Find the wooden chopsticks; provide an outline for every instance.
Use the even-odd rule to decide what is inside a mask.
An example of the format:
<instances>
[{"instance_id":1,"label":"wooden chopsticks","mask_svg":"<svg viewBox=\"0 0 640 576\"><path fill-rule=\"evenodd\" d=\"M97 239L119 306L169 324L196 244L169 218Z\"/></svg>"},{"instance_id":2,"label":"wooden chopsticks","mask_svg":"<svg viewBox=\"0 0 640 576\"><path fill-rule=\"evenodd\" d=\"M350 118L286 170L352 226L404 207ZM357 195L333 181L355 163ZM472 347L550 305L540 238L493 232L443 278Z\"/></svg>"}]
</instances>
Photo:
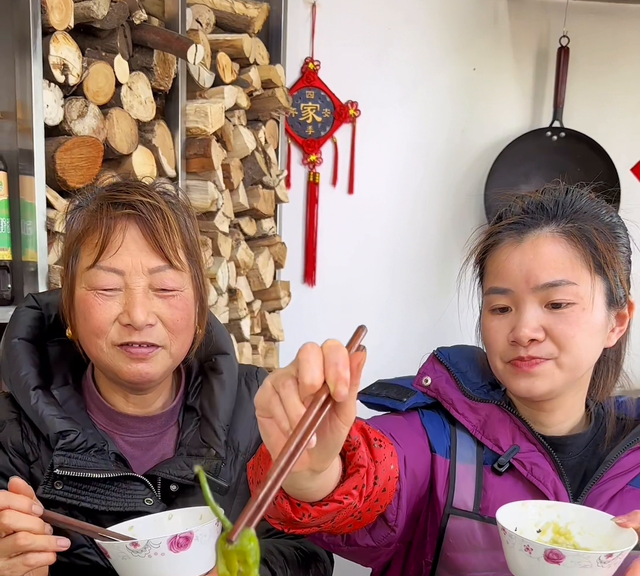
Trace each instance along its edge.
<instances>
[{"instance_id":1,"label":"wooden chopsticks","mask_svg":"<svg viewBox=\"0 0 640 576\"><path fill-rule=\"evenodd\" d=\"M244 528L255 528L278 492L287 476L301 455L334 402L326 382L316 394L308 408L289 438L274 463L258 493L253 497L245 507L228 536L228 543L234 543ZM357 351L367 332L367 328L362 325L357 328L346 347L350 355Z\"/></svg>"},{"instance_id":2,"label":"wooden chopsticks","mask_svg":"<svg viewBox=\"0 0 640 576\"><path fill-rule=\"evenodd\" d=\"M45 510L41 517L43 521L53 526L66 530L70 530L82 535L88 536L94 539L99 540L126 541L134 541L135 538L114 532L82 521L57 513Z\"/></svg>"}]
</instances>

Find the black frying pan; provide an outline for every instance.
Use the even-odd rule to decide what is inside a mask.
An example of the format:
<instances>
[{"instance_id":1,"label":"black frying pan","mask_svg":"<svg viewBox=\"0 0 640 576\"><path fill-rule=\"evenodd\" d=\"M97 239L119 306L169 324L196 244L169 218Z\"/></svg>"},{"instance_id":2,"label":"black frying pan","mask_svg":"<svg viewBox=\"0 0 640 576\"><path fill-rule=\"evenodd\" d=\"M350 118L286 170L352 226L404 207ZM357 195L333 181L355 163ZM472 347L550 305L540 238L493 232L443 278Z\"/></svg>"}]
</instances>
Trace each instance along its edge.
<instances>
[{"instance_id":1,"label":"black frying pan","mask_svg":"<svg viewBox=\"0 0 640 576\"><path fill-rule=\"evenodd\" d=\"M553 119L549 127L533 130L512 141L498 156L490 170L485 187L484 201L486 218L490 222L511 195L534 191L556 180L561 180L569 184L587 183L594 186L594 192L601 196L618 210L620 205L620 185L618 173L609 155L597 142L583 133L563 127L563 115L570 53L568 36L562 35L557 53Z\"/></svg>"}]
</instances>

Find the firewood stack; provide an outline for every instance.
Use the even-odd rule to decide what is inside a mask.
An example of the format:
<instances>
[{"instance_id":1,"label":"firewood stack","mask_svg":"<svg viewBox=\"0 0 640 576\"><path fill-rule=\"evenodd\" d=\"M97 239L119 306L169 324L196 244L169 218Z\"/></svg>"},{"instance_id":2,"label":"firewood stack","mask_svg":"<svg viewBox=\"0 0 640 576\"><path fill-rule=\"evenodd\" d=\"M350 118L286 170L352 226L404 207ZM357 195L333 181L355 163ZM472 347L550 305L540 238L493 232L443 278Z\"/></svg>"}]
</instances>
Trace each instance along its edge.
<instances>
[{"instance_id":1,"label":"firewood stack","mask_svg":"<svg viewBox=\"0 0 640 576\"><path fill-rule=\"evenodd\" d=\"M177 58L187 61L188 100L185 113L187 139L185 146L187 176L185 190L199 216L202 249L211 282L209 304L212 311L231 333L239 361L274 369L279 366L277 343L285 339L280 314L291 299L289 282L276 280L276 272L285 266L288 249L276 231L276 205L288 202L285 175L278 164L279 122L291 104L282 65L271 65L269 51L257 36L269 18L269 3L251 0L188 0L187 37L164 29L164 0L42 0L45 56L45 108L47 163L50 287L60 286L59 256L64 236L64 208L74 191L93 182L133 175L140 178L177 177L172 135L163 117L165 97L176 77Z\"/></svg>"}]
</instances>

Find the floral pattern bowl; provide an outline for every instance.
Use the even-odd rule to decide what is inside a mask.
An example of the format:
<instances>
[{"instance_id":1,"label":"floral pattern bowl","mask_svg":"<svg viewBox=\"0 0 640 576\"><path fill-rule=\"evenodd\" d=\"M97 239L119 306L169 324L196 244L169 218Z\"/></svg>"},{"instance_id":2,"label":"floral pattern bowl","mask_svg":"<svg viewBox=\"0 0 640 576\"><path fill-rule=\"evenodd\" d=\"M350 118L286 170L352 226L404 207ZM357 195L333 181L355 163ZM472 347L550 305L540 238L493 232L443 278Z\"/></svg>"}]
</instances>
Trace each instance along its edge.
<instances>
[{"instance_id":1,"label":"floral pattern bowl","mask_svg":"<svg viewBox=\"0 0 640 576\"><path fill-rule=\"evenodd\" d=\"M630 552L638 542L638 536L634 530L621 528L612 521L613 516L591 508L571 503L532 500L512 502L497 509L496 518L504 553L510 572L515 576L611 576L624 573L631 560Z\"/></svg>"},{"instance_id":2,"label":"floral pattern bowl","mask_svg":"<svg viewBox=\"0 0 640 576\"><path fill-rule=\"evenodd\" d=\"M216 563L216 543L222 531L222 526L207 506L201 506L168 511L138 518L109 527L109 529L136 538L128 542L95 541L120 576L203 576L213 569Z\"/></svg>"}]
</instances>

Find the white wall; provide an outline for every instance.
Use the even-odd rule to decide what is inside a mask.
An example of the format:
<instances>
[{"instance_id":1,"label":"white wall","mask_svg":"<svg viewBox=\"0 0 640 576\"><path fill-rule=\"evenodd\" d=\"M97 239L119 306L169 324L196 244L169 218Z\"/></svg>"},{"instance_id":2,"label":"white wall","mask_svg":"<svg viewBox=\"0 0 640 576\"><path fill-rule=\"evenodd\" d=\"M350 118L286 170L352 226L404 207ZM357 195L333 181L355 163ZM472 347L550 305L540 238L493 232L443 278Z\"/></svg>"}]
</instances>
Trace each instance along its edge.
<instances>
[{"instance_id":1,"label":"white wall","mask_svg":"<svg viewBox=\"0 0 640 576\"><path fill-rule=\"evenodd\" d=\"M340 98L358 100L363 112L358 125L356 196L347 196L347 180L350 127L340 129L341 177L338 189L331 188L332 149L326 146L321 193L318 285L313 290L302 284L304 232L305 173L295 150L291 203L283 212L283 235L290 252L284 277L292 282L293 301L283 315L286 339L281 348L281 362L289 362L301 343L335 337L346 341L357 324L365 323L371 331L365 340L370 354L363 381L414 372L426 354L439 345L474 342L473 296L466 289L458 293L456 281L464 245L472 231L484 222L482 195L486 173L498 153L510 140L528 130L550 123L556 46L562 27L565 2L558 0L408 0L391 3L383 0L319 0L316 57L322 61L322 77ZM571 1L568 24L572 49L564 124L596 138L614 159L621 177L623 193L621 214L627 219L637 242L640 238L640 186L629 170L640 158L640 7ZM307 0L289 0L287 77L292 84L310 45L310 5ZM640 323L636 323L629 368L640 376ZM341 562L335 573L345 576L367 573Z\"/></svg>"}]
</instances>

